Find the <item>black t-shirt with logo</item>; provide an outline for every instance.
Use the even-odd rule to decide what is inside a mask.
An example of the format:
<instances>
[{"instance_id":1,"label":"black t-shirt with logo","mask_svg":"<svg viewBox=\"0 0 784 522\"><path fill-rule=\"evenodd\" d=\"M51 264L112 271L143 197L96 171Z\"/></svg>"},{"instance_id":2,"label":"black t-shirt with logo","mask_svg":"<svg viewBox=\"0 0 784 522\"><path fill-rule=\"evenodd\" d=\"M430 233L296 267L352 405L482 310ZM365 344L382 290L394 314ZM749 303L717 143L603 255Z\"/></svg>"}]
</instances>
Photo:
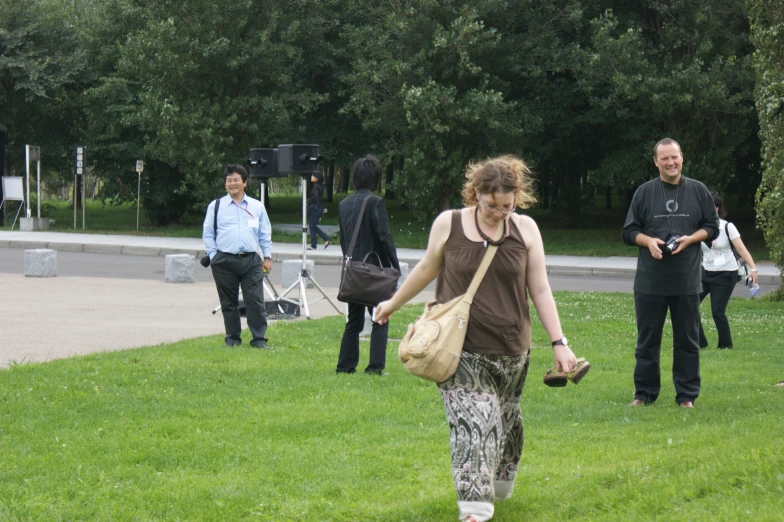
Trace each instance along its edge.
<instances>
[{"instance_id":1,"label":"black t-shirt with logo","mask_svg":"<svg viewBox=\"0 0 784 522\"><path fill-rule=\"evenodd\" d=\"M681 176L680 184L676 185L668 184L657 178L641 185L635 193L622 232L623 241L628 245L636 246L635 239L640 232L663 241L670 235L690 235L702 228L708 232L708 243L719 234L717 213L711 194L701 182ZM660 260L654 259L647 248L639 247L638 260L633 291L655 295L692 295L702 292L701 277L701 263L702 255L699 243L695 243L675 255L665 256Z\"/></svg>"}]
</instances>

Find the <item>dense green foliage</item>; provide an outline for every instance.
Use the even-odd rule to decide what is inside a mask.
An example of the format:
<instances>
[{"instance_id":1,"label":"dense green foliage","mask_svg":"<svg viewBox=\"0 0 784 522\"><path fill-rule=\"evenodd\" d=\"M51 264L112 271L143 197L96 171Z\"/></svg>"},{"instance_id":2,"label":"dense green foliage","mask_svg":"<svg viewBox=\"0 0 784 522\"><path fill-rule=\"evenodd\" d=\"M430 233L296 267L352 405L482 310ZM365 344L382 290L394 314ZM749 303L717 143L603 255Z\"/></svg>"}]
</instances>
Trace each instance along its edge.
<instances>
[{"instance_id":1,"label":"dense green foliage","mask_svg":"<svg viewBox=\"0 0 784 522\"><path fill-rule=\"evenodd\" d=\"M784 4L778 1L760 0L749 0L752 22L752 36L756 48L755 57L755 65L757 73L756 98L760 124L760 134L762 139L763 177L757 193L757 210L759 223L764 232L771 258L780 269L784 271ZM781 287L776 295L784 299L784 291Z\"/></svg>"},{"instance_id":2,"label":"dense green foliage","mask_svg":"<svg viewBox=\"0 0 784 522\"><path fill-rule=\"evenodd\" d=\"M334 375L344 318L337 317L275 324L270 328L271 350L225 349L220 336L36 364L20 364L0 372L0 520L169 521L391 521L432 522L458 519L449 464L449 436L437 387L407 375L395 358L396 342L389 343L386 376ZM770 386L782 380L782 302L732 299L728 311L736 341L734 350L701 351L702 392L694 411L677 408L669 368L672 355L670 330L666 327L662 353L662 395L655 406L630 409L634 356L634 308L632 295L560 292L555 295L564 327L577 353L592 362L591 372L576 386L548 389L541 380L553 361L548 336L534 317L532 358L522 403L526 445L512 498L496 505L495 522L586 520L693 521L779 520L784 507L780 418L784 415L783 388ZM390 336L398 340L421 307L408 307L392 317ZM701 307L709 340L716 342L708 302ZM361 362L367 361L368 342L361 342Z\"/></svg>"},{"instance_id":3,"label":"dense green foliage","mask_svg":"<svg viewBox=\"0 0 784 522\"><path fill-rule=\"evenodd\" d=\"M8 139L7 172L21 172L24 143L43 145L47 178L71 179L70 150L75 143L87 145L91 179L101 178L104 198L125 202L136 198L135 159L146 160L141 189L142 206L154 225L176 222L189 213L200 214L210 198L221 191L220 172L223 163L244 161L250 148L287 143L319 143L330 171L348 166L358 155L374 151L390 166L386 184L421 220L458 203L463 168L470 160L505 152L521 154L535 169L540 205L560 213L570 227L584 219L582 206L598 191L607 191L607 205L620 190L627 199L637 185L652 176L651 146L663 136L675 137L683 146L687 174L750 205L759 184L759 147L749 26L744 0L604 1L392 0L380 3L351 0L226 0L221 2L130 0L0 0L0 106L0 137Z\"/></svg>"}]
</instances>

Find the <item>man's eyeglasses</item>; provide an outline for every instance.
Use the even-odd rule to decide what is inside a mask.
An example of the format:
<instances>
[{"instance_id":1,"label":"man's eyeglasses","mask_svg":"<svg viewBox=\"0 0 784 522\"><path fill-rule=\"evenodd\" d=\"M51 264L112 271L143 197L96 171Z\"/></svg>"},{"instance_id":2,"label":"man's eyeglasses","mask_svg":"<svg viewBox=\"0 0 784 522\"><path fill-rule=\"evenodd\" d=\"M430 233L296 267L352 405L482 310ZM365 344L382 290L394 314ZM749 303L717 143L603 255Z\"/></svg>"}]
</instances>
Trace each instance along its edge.
<instances>
[{"instance_id":1,"label":"man's eyeglasses","mask_svg":"<svg viewBox=\"0 0 784 522\"><path fill-rule=\"evenodd\" d=\"M493 205L488 205L484 200L480 192L478 199L482 206L486 209L492 213L496 213L500 212L505 215L511 214L515 212L515 208L513 204L512 208L500 207Z\"/></svg>"}]
</instances>

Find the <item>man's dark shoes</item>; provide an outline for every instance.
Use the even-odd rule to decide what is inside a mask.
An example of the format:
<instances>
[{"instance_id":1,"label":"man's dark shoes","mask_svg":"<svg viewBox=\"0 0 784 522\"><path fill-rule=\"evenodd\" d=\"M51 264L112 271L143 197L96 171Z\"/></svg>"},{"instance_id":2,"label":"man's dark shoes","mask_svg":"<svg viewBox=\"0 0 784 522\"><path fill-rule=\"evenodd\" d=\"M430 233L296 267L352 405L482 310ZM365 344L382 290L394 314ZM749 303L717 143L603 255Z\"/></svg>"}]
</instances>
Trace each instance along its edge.
<instances>
[{"instance_id":1,"label":"man's dark shoes","mask_svg":"<svg viewBox=\"0 0 784 522\"><path fill-rule=\"evenodd\" d=\"M682 408L694 408L694 405L692 401L684 401L679 404L679 406Z\"/></svg>"},{"instance_id":2,"label":"man's dark shoes","mask_svg":"<svg viewBox=\"0 0 784 522\"><path fill-rule=\"evenodd\" d=\"M266 343L266 342L262 340L263 341L253 341L249 344L252 348L261 349L269 349L269 347Z\"/></svg>"},{"instance_id":3,"label":"man's dark shoes","mask_svg":"<svg viewBox=\"0 0 784 522\"><path fill-rule=\"evenodd\" d=\"M340 368L336 368L336 374L352 374L356 373L356 369L353 368L349 369Z\"/></svg>"},{"instance_id":4,"label":"man's dark shoes","mask_svg":"<svg viewBox=\"0 0 784 522\"><path fill-rule=\"evenodd\" d=\"M364 372L367 375L383 376L383 370L381 369L365 369Z\"/></svg>"},{"instance_id":5,"label":"man's dark shoes","mask_svg":"<svg viewBox=\"0 0 784 522\"><path fill-rule=\"evenodd\" d=\"M229 340L225 341L226 348L227 347L231 348L240 346L243 343L240 341L232 340Z\"/></svg>"}]
</instances>

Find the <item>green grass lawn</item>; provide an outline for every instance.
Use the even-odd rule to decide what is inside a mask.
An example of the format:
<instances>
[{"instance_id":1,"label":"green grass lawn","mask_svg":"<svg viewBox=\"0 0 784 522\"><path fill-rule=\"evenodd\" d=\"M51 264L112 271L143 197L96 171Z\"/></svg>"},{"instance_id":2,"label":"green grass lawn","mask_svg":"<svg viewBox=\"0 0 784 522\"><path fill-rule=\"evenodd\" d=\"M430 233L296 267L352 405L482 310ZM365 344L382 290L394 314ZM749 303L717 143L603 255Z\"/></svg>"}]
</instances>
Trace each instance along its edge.
<instances>
[{"instance_id":1,"label":"green grass lawn","mask_svg":"<svg viewBox=\"0 0 784 522\"><path fill-rule=\"evenodd\" d=\"M270 326L271 351L223 348L221 335L170 344L35 364L22 364L0 371L0 520L259 521L449 521L457 518L448 454L448 433L437 387L407 375L396 359L397 343L389 343L387 377L333 374L344 320L341 316L309 321L281 322ZM496 505L496 521L544 520L634 520L695 521L780 520L784 504L784 438L780 424L784 413L784 388L771 386L784 378L784 303L733 299L728 307L736 349L702 351L702 394L692 411L676 407L671 376L671 336L667 325L663 347L663 390L657 405L631 409L635 327L632 295L560 292L556 294L564 328L578 356L587 357L594 366L580 385L556 389L543 386L542 377L553 362L548 338L535 318L532 360L522 405L526 431L526 444L513 498ZM391 337L399 338L420 308L408 307L393 318ZM709 339L715 347L716 336L706 303L702 309ZM362 343L362 364L367 362L367 342Z\"/></svg>"},{"instance_id":2,"label":"green grass lawn","mask_svg":"<svg viewBox=\"0 0 784 522\"><path fill-rule=\"evenodd\" d=\"M576 229L565 228L560 212L535 208L527 211L537 222L542 232L546 253L550 255L611 256L637 256L637 249L622 244L621 228L626 217L617 201L613 210L608 211L595 205L585 205L583 226ZM77 232L136 235L136 205L127 203L119 205L104 204L96 200L88 200L85 215L86 229L82 230L81 209L77 216ZM386 201L392 234L398 248L426 248L431 224L416 217L396 200ZM153 227L141 210L139 235L174 237L201 237L204 215L186 216L178 223L163 227ZM302 224L301 200L300 196L276 195L271 198L269 213L272 224ZM737 213L737 225L743 237L744 242L755 260L769 260L770 256L761 232L755 228L753 215L746 211ZM42 216L56 220L52 232L74 232L72 203L61 201L48 201L42 205ZM338 225L338 204L347 195L336 194L333 201L326 204L327 212L321 220L321 224ZM300 243L301 235L273 231L273 242ZM10 218L3 229L8 230L14 218Z\"/></svg>"}]
</instances>

